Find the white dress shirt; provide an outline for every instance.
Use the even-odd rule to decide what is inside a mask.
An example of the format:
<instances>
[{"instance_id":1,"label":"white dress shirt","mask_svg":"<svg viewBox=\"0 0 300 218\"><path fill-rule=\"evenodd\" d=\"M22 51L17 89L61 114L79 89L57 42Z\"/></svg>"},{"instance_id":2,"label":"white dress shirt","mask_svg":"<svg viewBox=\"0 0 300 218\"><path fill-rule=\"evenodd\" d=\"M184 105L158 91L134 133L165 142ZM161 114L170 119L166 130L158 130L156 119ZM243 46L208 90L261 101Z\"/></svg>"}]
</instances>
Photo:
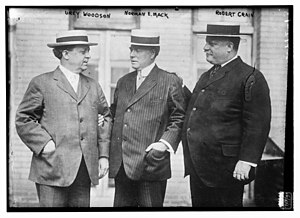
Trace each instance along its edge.
<instances>
[{"instance_id":1,"label":"white dress shirt","mask_svg":"<svg viewBox=\"0 0 300 218\"><path fill-rule=\"evenodd\" d=\"M149 74L154 67L155 66L155 62L153 62L153 63L142 69L137 71L136 87L137 90L141 84Z\"/></svg>"},{"instance_id":2,"label":"white dress shirt","mask_svg":"<svg viewBox=\"0 0 300 218\"><path fill-rule=\"evenodd\" d=\"M225 66L225 65L234 60L237 58L237 53L233 58L226 62L222 64L221 63L221 67Z\"/></svg>"},{"instance_id":3,"label":"white dress shirt","mask_svg":"<svg viewBox=\"0 0 300 218\"><path fill-rule=\"evenodd\" d=\"M66 77L68 81L71 85L75 92L76 93L77 93L79 80L80 76L81 75L72 72L66 68L61 65L59 65L60 70L61 70Z\"/></svg>"}]
</instances>

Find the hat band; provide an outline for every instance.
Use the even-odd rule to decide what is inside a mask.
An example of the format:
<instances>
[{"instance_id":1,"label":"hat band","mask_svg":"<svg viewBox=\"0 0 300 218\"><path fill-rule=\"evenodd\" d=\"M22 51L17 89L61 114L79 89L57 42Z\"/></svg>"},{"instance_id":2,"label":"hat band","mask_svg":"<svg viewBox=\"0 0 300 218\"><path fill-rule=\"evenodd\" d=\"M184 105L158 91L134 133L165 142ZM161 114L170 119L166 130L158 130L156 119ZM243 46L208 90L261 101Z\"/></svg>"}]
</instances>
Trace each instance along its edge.
<instances>
[{"instance_id":1,"label":"hat band","mask_svg":"<svg viewBox=\"0 0 300 218\"><path fill-rule=\"evenodd\" d=\"M88 42L88 37L86 36L71 36L69 37L65 37L57 38L56 41L57 43L66 42L77 41L81 41Z\"/></svg>"},{"instance_id":2,"label":"hat band","mask_svg":"<svg viewBox=\"0 0 300 218\"><path fill-rule=\"evenodd\" d=\"M131 36L131 43L138 44L150 45L157 46L159 43L159 37L141 37Z\"/></svg>"},{"instance_id":3,"label":"hat band","mask_svg":"<svg viewBox=\"0 0 300 218\"><path fill-rule=\"evenodd\" d=\"M236 25L231 26L217 25L207 25L207 32L208 34L225 35L239 35L240 33L240 26Z\"/></svg>"}]
</instances>

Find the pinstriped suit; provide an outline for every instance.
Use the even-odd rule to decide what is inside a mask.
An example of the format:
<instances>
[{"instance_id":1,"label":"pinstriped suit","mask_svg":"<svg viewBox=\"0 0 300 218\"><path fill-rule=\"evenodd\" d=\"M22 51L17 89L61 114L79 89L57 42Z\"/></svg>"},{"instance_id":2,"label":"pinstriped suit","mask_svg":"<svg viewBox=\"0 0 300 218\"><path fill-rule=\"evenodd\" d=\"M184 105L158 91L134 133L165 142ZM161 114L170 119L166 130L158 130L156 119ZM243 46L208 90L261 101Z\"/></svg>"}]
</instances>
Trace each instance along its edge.
<instances>
[{"instance_id":1,"label":"pinstriped suit","mask_svg":"<svg viewBox=\"0 0 300 218\"><path fill-rule=\"evenodd\" d=\"M114 118L114 123L112 133L110 155L110 166L109 177L115 178L122 167L128 178L133 181L164 181L171 177L170 160L170 156L169 152L161 152L152 149L147 155L145 150L150 144L163 139L170 143L175 152L177 148L180 138L181 129L183 124L185 105L180 80L175 74L169 73L159 68L155 66L138 89L135 91L137 72L135 71L127 74L118 81L111 110Z\"/></svg>"}]
</instances>

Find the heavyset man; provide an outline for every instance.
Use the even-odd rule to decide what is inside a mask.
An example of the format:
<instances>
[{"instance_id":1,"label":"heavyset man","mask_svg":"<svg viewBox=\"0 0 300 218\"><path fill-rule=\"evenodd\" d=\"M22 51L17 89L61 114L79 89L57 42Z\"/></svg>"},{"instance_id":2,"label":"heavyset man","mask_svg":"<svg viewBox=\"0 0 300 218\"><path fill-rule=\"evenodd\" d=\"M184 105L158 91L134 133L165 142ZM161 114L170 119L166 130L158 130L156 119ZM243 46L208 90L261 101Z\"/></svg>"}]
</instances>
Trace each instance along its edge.
<instances>
[{"instance_id":1,"label":"heavyset man","mask_svg":"<svg viewBox=\"0 0 300 218\"><path fill-rule=\"evenodd\" d=\"M190 175L190 183L192 202L192 206L197 207L241 207L244 185L253 179L253 172L261 157L268 135L270 127L271 111L269 89L266 80L261 72L243 62L237 54L240 40L239 30L241 26L235 25L207 25L206 43L203 49L206 54L206 60L214 66L200 77L193 91L186 113L182 138L184 150L185 170L186 175Z\"/></svg>"}]
</instances>

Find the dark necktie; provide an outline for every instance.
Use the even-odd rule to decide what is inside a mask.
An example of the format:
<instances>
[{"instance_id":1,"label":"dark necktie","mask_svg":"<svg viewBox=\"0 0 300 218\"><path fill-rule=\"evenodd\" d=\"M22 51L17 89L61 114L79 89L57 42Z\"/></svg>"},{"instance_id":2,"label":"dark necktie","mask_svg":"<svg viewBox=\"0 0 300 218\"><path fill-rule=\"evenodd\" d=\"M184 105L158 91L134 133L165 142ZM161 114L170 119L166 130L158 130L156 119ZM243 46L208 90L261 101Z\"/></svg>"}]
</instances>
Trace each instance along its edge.
<instances>
[{"instance_id":1,"label":"dark necktie","mask_svg":"<svg viewBox=\"0 0 300 218\"><path fill-rule=\"evenodd\" d=\"M216 73L221 67L221 65L214 65L214 66L210 73L210 78L209 76L210 79L213 78Z\"/></svg>"}]
</instances>

